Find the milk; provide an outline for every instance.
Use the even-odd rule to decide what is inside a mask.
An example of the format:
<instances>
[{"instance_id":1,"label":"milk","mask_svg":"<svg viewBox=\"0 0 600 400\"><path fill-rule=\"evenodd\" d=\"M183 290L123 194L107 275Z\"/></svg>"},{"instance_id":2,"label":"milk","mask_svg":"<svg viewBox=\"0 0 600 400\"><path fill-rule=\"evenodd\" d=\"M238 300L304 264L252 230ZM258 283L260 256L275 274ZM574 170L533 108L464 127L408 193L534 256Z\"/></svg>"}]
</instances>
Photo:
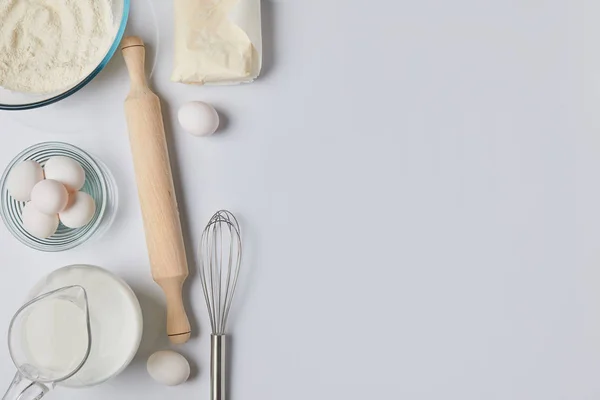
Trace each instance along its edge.
<instances>
[{"instance_id":1,"label":"milk","mask_svg":"<svg viewBox=\"0 0 600 400\"><path fill-rule=\"evenodd\" d=\"M90 318L91 346L90 354L81 369L74 376L59 384L74 387L95 385L104 381L117 374L127 366L137 351L142 333L142 323L140 307L136 297L127 285L113 274L101 268L90 266L71 266L57 270L49 275L32 290L32 298L62 287L74 285L82 286L86 291ZM22 342L26 352L33 363L37 363L45 368L66 368L81 359L81 350L87 343L85 327L81 322L85 315L83 310L66 300L54 299L43 303L40 307L33 307L24 326Z\"/></svg>"},{"instance_id":2,"label":"milk","mask_svg":"<svg viewBox=\"0 0 600 400\"><path fill-rule=\"evenodd\" d=\"M81 363L87 354L88 344L88 332L85 311L71 301L58 298L41 299L25 310L20 334L22 335L21 342L26 360L38 371L53 371L50 375L62 377L72 373Z\"/></svg>"}]
</instances>

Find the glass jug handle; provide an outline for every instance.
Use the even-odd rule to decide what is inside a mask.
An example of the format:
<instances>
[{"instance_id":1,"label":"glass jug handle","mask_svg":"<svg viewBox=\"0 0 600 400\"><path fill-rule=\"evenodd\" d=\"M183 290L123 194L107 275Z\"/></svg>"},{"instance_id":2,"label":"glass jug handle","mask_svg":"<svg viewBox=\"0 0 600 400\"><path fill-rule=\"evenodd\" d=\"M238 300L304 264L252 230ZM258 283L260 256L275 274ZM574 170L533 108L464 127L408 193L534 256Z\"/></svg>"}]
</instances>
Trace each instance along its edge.
<instances>
[{"instance_id":1,"label":"glass jug handle","mask_svg":"<svg viewBox=\"0 0 600 400\"><path fill-rule=\"evenodd\" d=\"M50 389L47 385L32 381L26 378L19 372L17 372L10 386L1 400L40 400Z\"/></svg>"}]
</instances>

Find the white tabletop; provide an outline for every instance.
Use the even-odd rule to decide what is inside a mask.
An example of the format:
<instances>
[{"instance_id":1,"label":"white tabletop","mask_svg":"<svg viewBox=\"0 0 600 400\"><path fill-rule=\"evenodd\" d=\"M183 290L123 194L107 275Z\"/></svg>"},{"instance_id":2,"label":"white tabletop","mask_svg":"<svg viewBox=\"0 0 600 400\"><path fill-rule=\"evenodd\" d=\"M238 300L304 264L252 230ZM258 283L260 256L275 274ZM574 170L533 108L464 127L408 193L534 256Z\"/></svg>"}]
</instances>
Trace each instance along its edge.
<instances>
[{"instance_id":1,"label":"white tabletop","mask_svg":"<svg viewBox=\"0 0 600 400\"><path fill-rule=\"evenodd\" d=\"M269 400L344 399L510 400L593 399L600 394L600 134L600 58L598 1L521 1L427 0L423 1L305 0L264 1L265 65L263 76L253 84L233 87L195 87L171 83L173 14L171 1L135 0L129 30L142 36L158 55L152 83L163 100L183 222L190 253L211 213L223 207L234 211L241 219L246 257L229 329L232 339L231 399ZM83 391L58 388L48 399L208 399L209 327L198 277L192 274L186 286L195 337L177 349L193 363L193 378L183 386L168 388L153 382L145 372L145 361L153 351L171 347L164 335L165 311L161 290L151 281L122 105L129 87L122 59L118 54L95 81L67 101L29 113L0 112L0 164L5 165L20 150L39 141L60 140L76 144L104 161L116 176L120 197L117 222L101 240L64 253L41 254L19 244L5 229L0 229L0 250L6 278L0 280L2 333L32 284L45 274L65 264L88 263L104 266L122 276L135 290L143 307L145 332L139 355L123 374L106 384ZM177 107L188 100L210 101L227 117L223 131L210 138L194 138L173 123ZM6 347L0 346L0 373L7 386L14 372ZM154 4L158 25L147 8L148 1Z\"/></svg>"}]
</instances>

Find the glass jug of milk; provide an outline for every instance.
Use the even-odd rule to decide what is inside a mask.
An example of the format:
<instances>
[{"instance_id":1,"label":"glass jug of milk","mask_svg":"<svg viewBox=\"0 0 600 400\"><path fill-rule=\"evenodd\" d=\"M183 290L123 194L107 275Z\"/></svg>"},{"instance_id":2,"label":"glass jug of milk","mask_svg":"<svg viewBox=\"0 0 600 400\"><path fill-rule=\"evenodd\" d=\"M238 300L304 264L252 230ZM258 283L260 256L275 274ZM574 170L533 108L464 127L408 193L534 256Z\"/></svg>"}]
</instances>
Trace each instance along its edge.
<instances>
[{"instance_id":1,"label":"glass jug of milk","mask_svg":"<svg viewBox=\"0 0 600 400\"><path fill-rule=\"evenodd\" d=\"M17 373L3 400L38 400L56 385L74 387L80 387L96 385L120 373L129 363L137 351L142 334L142 320L139 302L127 284L111 273L98 267L79 265L62 268L52 273L35 286L31 294L32 300L25 304L13 317L9 331L9 348Z\"/></svg>"}]
</instances>

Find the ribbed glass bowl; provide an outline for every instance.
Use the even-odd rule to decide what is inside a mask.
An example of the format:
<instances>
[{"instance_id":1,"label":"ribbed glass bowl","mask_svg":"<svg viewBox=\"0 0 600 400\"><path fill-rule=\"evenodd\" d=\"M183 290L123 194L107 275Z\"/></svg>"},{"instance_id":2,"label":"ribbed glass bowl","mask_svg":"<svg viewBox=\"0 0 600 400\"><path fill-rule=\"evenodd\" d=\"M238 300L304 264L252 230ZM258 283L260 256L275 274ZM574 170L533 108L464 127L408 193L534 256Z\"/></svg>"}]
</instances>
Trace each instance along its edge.
<instances>
[{"instance_id":1,"label":"ribbed glass bowl","mask_svg":"<svg viewBox=\"0 0 600 400\"><path fill-rule=\"evenodd\" d=\"M13 236L22 243L36 250L48 252L56 252L71 249L84 243L93 237L97 238L109 228L115 216L117 204L117 188L113 176L104 164L76 146L61 142L43 142L27 148L15 157L7 167L0 181L0 215L4 223ZM86 174L85 184L81 190L93 196L96 206L96 211L91 221L83 227L74 229L60 224L56 233L47 239L40 239L33 236L24 229L22 219L22 211L26 203L14 200L10 195L6 187L7 177L13 167L22 161L33 160L44 166L47 160L54 156L65 156L73 159L80 163Z\"/></svg>"},{"instance_id":2,"label":"ribbed glass bowl","mask_svg":"<svg viewBox=\"0 0 600 400\"><path fill-rule=\"evenodd\" d=\"M51 104L70 96L92 81L108 63L117 50L124 33L127 23L130 7L130 0L112 0L112 7L114 22L113 32L111 32L112 38L112 43L99 63L89 74L73 85L57 92L41 94L27 93L12 91L0 87L0 110L24 110L36 108Z\"/></svg>"}]
</instances>

